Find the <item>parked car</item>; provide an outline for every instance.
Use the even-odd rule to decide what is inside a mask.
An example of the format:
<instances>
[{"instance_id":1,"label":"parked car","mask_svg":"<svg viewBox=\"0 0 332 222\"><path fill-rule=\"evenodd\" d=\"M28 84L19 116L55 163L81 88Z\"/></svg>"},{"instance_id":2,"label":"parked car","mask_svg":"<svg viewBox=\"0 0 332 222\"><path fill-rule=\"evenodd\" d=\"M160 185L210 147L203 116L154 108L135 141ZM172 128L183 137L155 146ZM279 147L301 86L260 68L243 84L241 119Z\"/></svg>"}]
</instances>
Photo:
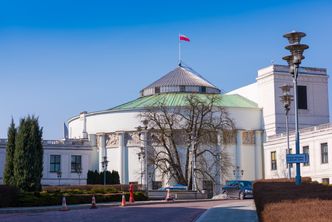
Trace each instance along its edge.
<instances>
[{"instance_id":1,"label":"parked car","mask_svg":"<svg viewBox=\"0 0 332 222\"><path fill-rule=\"evenodd\" d=\"M238 198L242 200L242 199L249 198L253 198L253 190L252 181L240 180L229 180L231 181L227 181L226 184L223 188L223 193L227 195L227 198Z\"/></svg>"},{"instance_id":2,"label":"parked car","mask_svg":"<svg viewBox=\"0 0 332 222\"><path fill-rule=\"evenodd\" d=\"M170 186L159 188L159 190L165 190L169 189L171 191L175 190L179 191L183 191L187 190L187 186L185 186L181 184L174 184L176 185Z\"/></svg>"}]
</instances>

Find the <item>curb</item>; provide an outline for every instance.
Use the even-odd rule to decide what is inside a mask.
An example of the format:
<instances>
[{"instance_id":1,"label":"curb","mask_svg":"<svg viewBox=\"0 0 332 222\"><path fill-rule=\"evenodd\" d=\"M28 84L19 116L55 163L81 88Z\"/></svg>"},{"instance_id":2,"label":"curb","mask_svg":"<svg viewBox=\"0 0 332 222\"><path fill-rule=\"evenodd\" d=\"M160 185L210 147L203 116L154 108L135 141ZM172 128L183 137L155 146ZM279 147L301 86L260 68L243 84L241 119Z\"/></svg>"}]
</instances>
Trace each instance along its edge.
<instances>
[{"instance_id":1,"label":"curb","mask_svg":"<svg viewBox=\"0 0 332 222\"><path fill-rule=\"evenodd\" d=\"M56 206L52 206L30 207L25 207L19 208L21 207L13 208L0 208L0 214L24 213L39 212L56 211L60 211L61 207L61 205L57 205ZM184 200L164 201L166 200L158 201L140 201L130 204L126 204L127 207L144 205L163 204L187 203L190 202L202 202L215 201L219 201L222 199L192 199L190 200ZM99 208L116 207L120 206L121 202L109 202L107 203L97 203L97 207ZM67 205L70 210L89 209L90 209L91 205L92 204L78 204L76 205Z\"/></svg>"}]
</instances>

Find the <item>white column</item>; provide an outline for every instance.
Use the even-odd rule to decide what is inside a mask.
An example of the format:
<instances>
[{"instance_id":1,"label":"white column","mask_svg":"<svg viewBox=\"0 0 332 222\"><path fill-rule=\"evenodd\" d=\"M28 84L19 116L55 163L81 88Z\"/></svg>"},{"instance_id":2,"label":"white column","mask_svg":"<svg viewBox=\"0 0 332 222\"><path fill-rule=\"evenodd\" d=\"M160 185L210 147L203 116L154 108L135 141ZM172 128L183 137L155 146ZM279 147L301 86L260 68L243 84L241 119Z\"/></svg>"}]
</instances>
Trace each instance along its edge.
<instances>
[{"instance_id":1,"label":"white column","mask_svg":"<svg viewBox=\"0 0 332 222\"><path fill-rule=\"evenodd\" d=\"M142 181L144 189L149 189L148 184L149 184L148 179L148 175L147 158L148 160L147 151L147 132L143 131L141 134L141 145L143 149L144 153L144 157L142 161L143 161L143 166L142 170L143 174Z\"/></svg>"},{"instance_id":2,"label":"white column","mask_svg":"<svg viewBox=\"0 0 332 222\"><path fill-rule=\"evenodd\" d=\"M80 113L80 117L83 122L82 138L84 139L88 139L88 134L86 130L86 116L87 112L85 110L84 112Z\"/></svg>"},{"instance_id":3,"label":"white column","mask_svg":"<svg viewBox=\"0 0 332 222\"><path fill-rule=\"evenodd\" d=\"M121 184L125 184L125 139L124 137L125 133L123 132L118 132L119 142L119 150L120 154L119 169L120 182Z\"/></svg>"},{"instance_id":4,"label":"white column","mask_svg":"<svg viewBox=\"0 0 332 222\"><path fill-rule=\"evenodd\" d=\"M103 158L106 154L106 142L105 135L104 133L100 133L98 138L99 140L99 148L98 146L99 150L99 172L103 172L102 164Z\"/></svg>"},{"instance_id":5,"label":"white column","mask_svg":"<svg viewBox=\"0 0 332 222\"><path fill-rule=\"evenodd\" d=\"M263 177L264 162L263 161L263 146L262 135L263 131L259 130L256 130L255 133L255 179L262 179Z\"/></svg>"},{"instance_id":6,"label":"white column","mask_svg":"<svg viewBox=\"0 0 332 222\"><path fill-rule=\"evenodd\" d=\"M241 173L239 172L241 169L241 154L242 138L242 134L243 130L237 130L237 138L236 142L235 159L235 166L234 170L236 170L235 173L235 179L241 179ZM237 168L238 167L240 168Z\"/></svg>"}]
</instances>

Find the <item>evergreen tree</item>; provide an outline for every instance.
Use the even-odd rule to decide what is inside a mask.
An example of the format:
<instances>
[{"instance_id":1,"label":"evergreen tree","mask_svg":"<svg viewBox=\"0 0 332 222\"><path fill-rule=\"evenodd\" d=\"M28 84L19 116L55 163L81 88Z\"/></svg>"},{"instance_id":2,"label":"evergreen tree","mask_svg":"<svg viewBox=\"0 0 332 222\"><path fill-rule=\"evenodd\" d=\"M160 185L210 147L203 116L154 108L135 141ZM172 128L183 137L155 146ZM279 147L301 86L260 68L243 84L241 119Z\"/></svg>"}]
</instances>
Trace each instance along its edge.
<instances>
[{"instance_id":1,"label":"evergreen tree","mask_svg":"<svg viewBox=\"0 0 332 222\"><path fill-rule=\"evenodd\" d=\"M14 174L16 185L21 189L27 191L37 191L41 190L41 182L43 166L43 158L42 135L42 128L39 127L38 119L33 116L29 116L25 118L20 120L20 125L18 129L14 155Z\"/></svg>"},{"instance_id":2,"label":"evergreen tree","mask_svg":"<svg viewBox=\"0 0 332 222\"><path fill-rule=\"evenodd\" d=\"M10 126L8 129L7 138L8 140L6 148L6 159L4 171L4 183L7 185L15 185L14 168L14 156L15 146L15 142L17 131L15 127L15 124L13 119L12 118Z\"/></svg>"},{"instance_id":3,"label":"evergreen tree","mask_svg":"<svg viewBox=\"0 0 332 222\"><path fill-rule=\"evenodd\" d=\"M33 116L32 116L30 124L30 138L31 144L34 150L35 155L32 160L34 161L33 180L34 178L34 190L39 191L41 190L41 182L43 170L43 150L42 139L43 129L39 127L38 119Z\"/></svg>"}]
</instances>

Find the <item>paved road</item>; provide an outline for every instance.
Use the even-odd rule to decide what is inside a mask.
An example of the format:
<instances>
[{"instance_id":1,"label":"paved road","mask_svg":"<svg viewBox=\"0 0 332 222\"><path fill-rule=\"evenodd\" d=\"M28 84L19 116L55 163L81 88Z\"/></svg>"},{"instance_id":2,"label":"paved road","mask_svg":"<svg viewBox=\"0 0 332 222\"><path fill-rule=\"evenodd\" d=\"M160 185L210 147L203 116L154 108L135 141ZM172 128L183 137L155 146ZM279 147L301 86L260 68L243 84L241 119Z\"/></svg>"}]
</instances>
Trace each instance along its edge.
<instances>
[{"instance_id":1,"label":"paved road","mask_svg":"<svg viewBox=\"0 0 332 222\"><path fill-rule=\"evenodd\" d=\"M217 221L228 222L257 222L258 220L255 205L253 201L251 200L247 200L243 201L240 201L226 202L220 205L214 206L206 211L200 216L196 222L213 222Z\"/></svg>"},{"instance_id":2,"label":"paved road","mask_svg":"<svg viewBox=\"0 0 332 222\"><path fill-rule=\"evenodd\" d=\"M240 202L237 200L223 200L219 201L195 202L183 203L161 204L148 205L128 206L122 208L120 207L99 208L94 210L86 209L73 210L65 212L58 211L54 211L38 213L27 213L5 214L0 214L0 222L55 222L59 221L64 222L90 222L88 221L97 222L105 222L114 221L119 222L123 221L148 222L168 222L172 221L177 222L190 222L194 221L203 213L208 209L217 206L233 204L234 205Z\"/></svg>"}]
</instances>

